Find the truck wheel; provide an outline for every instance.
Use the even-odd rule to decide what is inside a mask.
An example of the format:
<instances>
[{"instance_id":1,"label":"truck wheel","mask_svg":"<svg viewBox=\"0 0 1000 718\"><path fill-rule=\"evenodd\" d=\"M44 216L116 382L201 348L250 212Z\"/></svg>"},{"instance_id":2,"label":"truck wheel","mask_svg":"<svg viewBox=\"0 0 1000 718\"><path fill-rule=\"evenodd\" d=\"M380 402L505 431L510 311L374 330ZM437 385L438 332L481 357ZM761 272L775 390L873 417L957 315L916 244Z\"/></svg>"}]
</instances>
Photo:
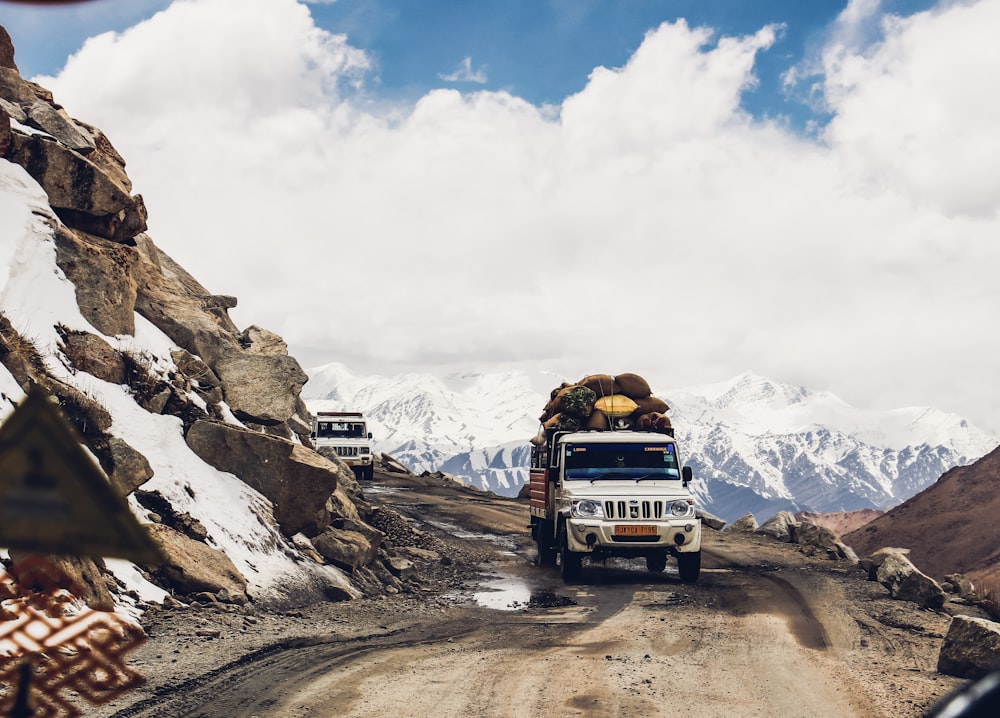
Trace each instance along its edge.
<instances>
[{"instance_id":1,"label":"truck wheel","mask_svg":"<svg viewBox=\"0 0 1000 718\"><path fill-rule=\"evenodd\" d=\"M659 553L650 554L645 557L645 561L647 570L654 573L660 573L665 570L667 563L667 555L664 551Z\"/></svg>"},{"instance_id":2,"label":"truck wheel","mask_svg":"<svg viewBox=\"0 0 1000 718\"><path fill-rule=\"evenodd\" d=\"M537 552L537 562L539 566L545 566L550 567L556 565L557 548L552 545L551 536L551 524L547 521L542 521L534 527L535 537Z\"/></svg>"},{"instance_id":3,"label":"truck wheel","mask_svg":"<svg viewBox=\"0 0 1000 718\"><path fill-rule=\"evenodd\" d=\"M689 553L677 553L678 569L680 580L685 583L696 583L700 575L701 561L701 551Z\"/></svg>"},{"instance_id":4,"label":"truck wheel","mask_svg":"<svg viewBox=\"0 0 1000 718\"><path fill-rule=\"evenodd\" d=\"M371 464L366 466L362 467L359 479L370 481L373 479L374 468Z\"/></svg>"},{"instance_id":5,"label":"truck wheel","mask_svg":"<svg viewBox=\"0 0 1000 718\"><path fill-rule=\"evenodd\" d=\"M568 547L568 539L566 533L566 526L564 524L560 526L558 543L559 547L559 555L560 573L565 583L572 583L579 579L582 568L582 554L571 551Z\"/></svg>"}]
</instances>

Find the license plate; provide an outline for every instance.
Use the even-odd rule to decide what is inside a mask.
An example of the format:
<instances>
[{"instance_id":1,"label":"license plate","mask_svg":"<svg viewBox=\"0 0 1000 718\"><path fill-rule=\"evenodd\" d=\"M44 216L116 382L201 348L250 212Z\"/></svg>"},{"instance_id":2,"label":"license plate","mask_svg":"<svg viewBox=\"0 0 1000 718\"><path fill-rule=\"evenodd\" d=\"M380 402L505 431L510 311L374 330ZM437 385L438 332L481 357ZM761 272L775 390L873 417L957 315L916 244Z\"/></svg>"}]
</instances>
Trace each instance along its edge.
<instances>
[{"instance_id":1,"label":"license plate","mask_svg":"<svg viewBox=\"0 0 1000 718\"><path fill-rule=\"evenodd\" d=\"M615 525L615 534L619 535L636 536L654 536L657 534L656 527L651 525Z\"/></svg>"}]
</instances>

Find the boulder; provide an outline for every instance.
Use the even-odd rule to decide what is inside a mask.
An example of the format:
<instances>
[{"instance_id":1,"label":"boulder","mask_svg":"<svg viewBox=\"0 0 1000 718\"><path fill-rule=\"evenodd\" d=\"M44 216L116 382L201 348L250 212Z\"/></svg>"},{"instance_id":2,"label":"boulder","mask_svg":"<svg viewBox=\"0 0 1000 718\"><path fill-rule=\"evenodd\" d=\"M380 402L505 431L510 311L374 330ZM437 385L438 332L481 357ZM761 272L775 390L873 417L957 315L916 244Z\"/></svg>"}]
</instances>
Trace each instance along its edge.
<instances>
[{"instance_id":1,"label":"boulder","mask_svg":"<svg viewBox=\"0 0 1000 718\"><path fill-rule=\"evenodd\" d=\"M320 554L339 567L353 572L361 567L371 565L378 556L378 549L381 543L381 534L370 527L365 527L360 522L344 521L341 528L329 527L319 535L312 539L312 543Z\"/></svg>"},{"instance_id":2,"label":"boulder","mask_svg":"<svg viewBox=\"0 0 1000 718\"><path fill-rule=\"evenodd\" d=\"M416 568L414 562L406 558L399 556L390 556L385 560L384 564L393 575L402 580L408 580L414 578L416 573Z\"/></svg>"},{"instance_id":3,"label":"boulder","mask_svg":"<svg viewBox=\"0 0 1000 718\"><path fill-rule=\"evenodd\" d=\"M112 595L97 563L91 557L73 556L56 556L48 555L43 558L31 553L11 550L10 556L14 563L11 570L21 585L30 587L36 584L47 589L60 588L65 589L84 602L91 609L101 611L113 611L115 607Z\"/></svg>"},{"instance_id":4,"label":"boulder","mask_svg":"<svg viewBox=\"0 0 1000 718\"><path fill-rule=\"evenodd\" d=\"M271 425L283 423L296 414L298 397L304 384L308 381L308 375L304 372L296 359L287 355L264 355L241 352L234 352L219 360L214 368L221 381L224 397L236 417L241 420L263 425Z\"/></svg>"},{"instance_id":5,"label":"boulder","mask_svg":"<svg viewBox=\"0 0 1000 718\"><path fill-rule=\"evenodd\" d=\"M730 532L734 532L749 533L755 531L758 527L756 519L752 513L748 512L733 522L723 528L723 531Z\"/></svg>"},{"instance_id":6,"label":"boulder","mask_svg":"<svg viewBox=\"0 0 1000 718\"><path fill-rule=\"evenodd\" d=\"M145 456L119 437L111 437L108 442L113 468L108 477L121 496L126 496L140 487L153 477L154 472Z\"/></svg>"},{"instance_id":7,"label":"boulder","mask_svg":"<svg viewBox=\"0 0 1000 718\"><path fill-rule=\"evenodd\" d=\"M225 424L200 419L192 425L186 436L187 444L198 456L217 469L231 473L262 494L273 503L274 516L284 534L290 536L300 532L310 538L316 536L329 526L331 518L328 503L337 486L337 467L315 452L293 442Z\"/></svg>"},{"instance_id":8,"label":"boulder","mask_svg":"<svg viewBox=\"0 0 1000 718\"><path fill-rule=\"evenodd\" d=\"M831 558L840 557L839 538L831 529L809 522L794 522L793 514L793 523L789 524L792 542L805 547L826 551Z\"/></svg>"},{"instance_id":9,"label":"boulder","mask_svg":"<svg viewBox=\"0 0 1000 718\"><path fill-rule=\"evenodd\" d=\"M15 51L12 41L9 34L4 27L0 24L0 68L5 68L17 71L18 69L14 61Z\"/></svg>"},{"instance_id":10,"label":"boulder","mask_svg":"<svg viewBox=\"0 0 1000 718\"><path fill-rule=\"evenodd\" d=\"M128 191L90 160L77 152L64 146L54 139L43 135L26 135L13 131L7 157L13 162L22 166L45 189L54 212L68 225L113 241L130 242L136 234L145 230L146 211L141 199L130 196Z\"/></svg>"},{"instance_id":11,"label":"boulder","mask_svg":"<svg viewBox=\"0 0 1000 718\"><path fill-rule=\"evenodd\" d=\"M206 592L217 594L225 589L231 597L238 597L234 602L241 600L245 603L247 581L228 557L222 552L166 526L154 524L147 527L151 536L163 550L168 560L158 568L147 567L165 580L171 588L184 595Z\"/></svg>"},{"instance_id":12,"label":"boulder","mask_svg":"<svg viewBox=\"0 0 1000 718\"><path fill-rule=\"evenodd\" d=\"M60 226L55 233L56 263L74 285L80 312L95 329L108 336L133 335L135 331L135 316L137 293L137 284L134 274L140 258L133 248Z\"/></svg>"},{"instance_id":13,"label":"boulder","mask_svg":"<svg viewBox=\"0 0 1000 718\"><path fill-rule=\"evenodd\" d=\"M979 678L1000 667L1000 624L986 619L956 614L953 618L939 653L937 670L941 673L962 678Z\"/></svg>"},{"instance_id":14,"label":"boulder","mask_svg":"<svg viewBox=\"0 0 1000 718\"><path fill-rule=\"evenodd\" d=\"M975 587L971 580L964 575L955 573L957 574L950 574L945 576L945 580L941 587L948 592L957 594L963 598L971 598L976 596Z\"/></svg>"},{"instance_id":15,"label":"boulder","mask_svg":"<svg viewBox=\"0 0 1000 718\"><path fill-rule=\"evenodd\" d=\"M282 337L275 333L255 325L251 325L239 335L239 341L242 347L252 354L269 356L274 355L288 355L287 346Z\"/></svg>"},{"instance_id":16,"label":"boulder","mask_svg":"<svg viewBox=\"0 0 1000 718\"><path fill-rule=\"evenodd\" d=\"M941 609L947 597L936 581L919 571L903 552L883 549L884 553L879 558L879 564L875 570L875 579L889 590L890 594L894 599L912 601L926 608Z\"/></svg>"},{"instance_id":17,"label":"boulder","mask_svg":"<svg viewBox=\"0 0 1000 718\"><path fill-rule=\"evenodd\" d=\"M88 154L97 148L92 137L77 127L65 112L61 112L52 105L41 101L36 101L26 108L25 112L26 116L25 124L48 134L55 138L61 144L81 154Z\"/></svg>"},{"instance_id":18,"label":"boulder","mask_svg":"<svg viewBox=\"0 0 1000 718\"><path fill-rule=\"evenodd\" d=\"M791 542L792 538L793 525L798 523L792 513L787 511L781 511L756 529L753 533L767 535L786 543Z\"/></svg>"},{"instance_id":19,"label":"boulder","mask_svg":"<svg viewBox=\"0 0 1000 718\"><path fill-rule=\"evenodd\" d=\"M120 353L99 336L87 332L77 331L63 331L62 336L63 344L62 349L71 366L75 369L92 375L104 381L114 384L125 384L125 363Z\"/></svg>"},{"instance_id":20,"label":"boulder","mask_svg":"<svg viewBox=\"0 0 1000 718\"><path fill-rule=\"evenodd\" d=\"M697 518L700 518L702 525L718 531L723 529L726 525L725 520L713 515L708 512L698 509L695 511Z\"/></svg>"}]
</instances>

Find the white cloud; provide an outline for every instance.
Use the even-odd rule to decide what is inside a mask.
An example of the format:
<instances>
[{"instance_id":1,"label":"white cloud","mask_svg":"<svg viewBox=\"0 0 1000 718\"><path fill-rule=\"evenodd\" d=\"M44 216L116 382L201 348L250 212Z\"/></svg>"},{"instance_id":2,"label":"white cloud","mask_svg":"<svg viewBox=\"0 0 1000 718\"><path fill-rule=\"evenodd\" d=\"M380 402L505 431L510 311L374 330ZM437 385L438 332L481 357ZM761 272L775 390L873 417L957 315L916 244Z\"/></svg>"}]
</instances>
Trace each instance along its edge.
<instances>
[{"instance_id":1,"label":"white cloud","mask_svg":"<svg viewBox=\"0 0 1000 718\"><path fill-rule=\"evenodd\" d=\"M485 84L488 80L484 67L473 71L471 57L466 56L452 73L444 74L439 74L439 78L447 82L470 82L480 84Z\"/></svg>"},{"instance_id":2,"label":"white cloud","mask_svg":"<svg viewBox=\"0 0 1000 718\"><path fill-rule=\"evenodd\" d=\"M998 179L993 166L1000 129L985 82L1000 66L984 35L996 23L996 1L960 5L886 24L880 44L866 48L828 45L823 88L835 116L822 142L797 137L779 126L756 123L739 109L740 93L754 84L753 58L773 43L774 27L743 38L721 38L680 22L653 29L624 68L595 68L586 87L552 112L504 92L433 91L411 107L387 107L361 85L368 59L342 38L315 28L305 8L292 0L202 0L179 3L126 33L95 38L71 59L60 77L42 80L73 115L103 128L129 162L129 174L148 201L152 237L214 292L238 295L237 323L268 326L315 360L340 360L362 372L433 364L480 365L493 362L544 362L563 373L638 371L662 387L719 380L746 369L838 393L857 405L923 403L964 412L988 426L1000 409L993 367L999 340L989 331L999 310Z\"/></svg>"}]
</instances>

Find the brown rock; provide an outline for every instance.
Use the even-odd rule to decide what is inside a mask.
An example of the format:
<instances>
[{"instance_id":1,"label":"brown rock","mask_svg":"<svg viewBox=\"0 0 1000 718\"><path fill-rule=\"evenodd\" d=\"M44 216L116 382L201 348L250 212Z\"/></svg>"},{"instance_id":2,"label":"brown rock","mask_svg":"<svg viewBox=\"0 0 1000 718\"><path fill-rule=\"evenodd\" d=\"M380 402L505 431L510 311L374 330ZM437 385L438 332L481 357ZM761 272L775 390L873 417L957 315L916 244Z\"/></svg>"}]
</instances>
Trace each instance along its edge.
<instances>
[{"instance_id":1,"label":"brown rock","mask_svg":"<svg viewBox=\"0 0 1000 718\"><path fill-rule=\"evenodd\" d=\"M88 154L96 148L93 138L76 126L64 111L57 110L53 105L37 100L26 109L26 124L51 135L63 145L82 154Z\"/></svg>"},{"instance_id":2,"label":"brown rock","mask_svg":"<svg viewBox=\"0 0 1000 718\"><path fill-rule=\"evenodd\" d=\"M187 445L205 461L219 470L230 472L273 502L275 518L284 534L290 536L300 532L309 537L316 536L329 526L331 518L327 502L336 489L337 467L317 453L293 442L253 432L230 425L202 420L194 423L186 435Z\"/></svg>"},{"instance_id":3,"label":"brown rock","mask_svg":"<svg viewBox=\"0 0 1000 718\"><path fill-rule=\"evenodd\" d=\"M145 456L135 449L124 440L118 437L111 437L108 442L113 464L113 468L109 476L112 483L122 496L126 496L134 491L153 477L154 472Z\"/></svg>"},{"instance_id":4,"label":"brown rock","mask_svg":"<svg viewBox=\"0 0 1000 718\"><path fill-rule=\"evenodd\" d=\"M937 670L942 673L963 678L981 678L1000 666L1000 624L984 619L961 615L956 615L953 619L939 653Z\"/></svg>"},{"instance_id":5,"label":"brown rock","mask_svg":"<svg viewBox=\"0 0 1000 718\"><path fill-rule=\"evenodd\" d=\"M10 36L4 27L0 24L0 68L6 68L18 71L17 67L14 60L15 50Z\"/></svg>"},{"instance_id":6,"label":"brown rock","mask_svg":"<svg viewBox=\"0 0 1000 718\"><path fill-rule=\"evenodd\" d=\"M240 352L230 354L216 363L215 370L221 380L225 400L239 420L265 425L279 424L286 421L296 413L297 401L303 386L308 380L308 376L293 357L286 355L259 355Z\"/></svg>"},{"instance_id":7,"label":"brown rock","mask_svg":"<svg viewBox=\"0 0 1000 718\"><path fill-rule=\"evenodd\" d=\"M51 206L66 224L114 241L130 241L138 231L133 231L137 227L145 228L145 209L141 201L130 196L128 190L84 156L43 135L26 135L13 131L7 156L11 161L21 165L47 192Z\"/></svg>"},{"instance_id":8,"label":"brown rock","mask_svg":"<svg viewBox=\"0 0 1000 718\"><path fill-rule=\"evenodd\" d=\"M250 353L258 355L288 355L287 346L282 337L275 333L255 325L252 325L242 332L239 337L240 344Z\"/></svg>"},{"instance_id":9,"label":"brown rock","mask_svg":"<svg viewBox=\"0 0 1000 718\"><path fill-rule=\"evenodd\" d=\"M125 363L120 353L99 336L87 332L77 331L64 331L62 335L63 343L62 349L73 368L113 384L125 384Z\"/></svg>"},{"instance_id":10,"label":"brown rock","mask_svg":"<svg viewBox=\"0 0 1000 718\"><path fill-rule=\"evenodd\" d=\"M758 528L758 524L753 514L748 512L733 522L725 526L723 531L728 532L733 532L750 533L754 531Z\"/></svg>"},{"instance_id":11,"label":"brown rock","mask_svg":"<svg viewBox=\"0 0 1000 718\"><path fill-rule=\"evenodd\" d=\"M93 236L59 227L55 233L56 259L58 265L74 285L81 314L100 332L111 337L121 334L133 335L135 331L135 313L137 297L137 283L134 274L138 266L140 257L132 248Z\"/></svg>"},{"instance_id":12,"label":"brown rock","mask_svg":"<svg viewBox=\"0 0 1000 718\"><path fill-rule=\"evenodd\" d=\"M201 542L192 539L166 526L154 524L147 527L152 538L160 545L167 557L167 561L155 571L176 590L184 595L205 592L216 594L222 590L227 590L231 596L245 593L247 581L232 562L224 553Z\"/></svg>"},{"instance_id":13,"label":"brown rock","mask_svg":"<svg viewBox=\"0 0 1000 718\"><path fill-rule=\"evenodd\" d=\"M312 542L318 552L334 564L347 570L353 571L361 567L371 565L377 557L380 540L367 533L355 529L359 524L348 522L349 526L339 529L330 527L314 538Z\"/></svg>"},{"instance_id":14,"label":"brown rock","mask_svg":"<svg viewBox=\"0 0 1000 718\"><path fill-rule=\"evenodd\" d=\"M87 557L61 556L47 556L43 559L49 566L43 568L41 574L47 584L67 590L75 596L81 599L92 609L100 611L114 611L114 600L97 564L94 559ZM15 563L14 569L18 569L18 564L37 570L38 563L29 554L18 551L10 551L11 558ZM19 576L19 582L30 582L28 576Z\"/></svg>"}]
</instances>

